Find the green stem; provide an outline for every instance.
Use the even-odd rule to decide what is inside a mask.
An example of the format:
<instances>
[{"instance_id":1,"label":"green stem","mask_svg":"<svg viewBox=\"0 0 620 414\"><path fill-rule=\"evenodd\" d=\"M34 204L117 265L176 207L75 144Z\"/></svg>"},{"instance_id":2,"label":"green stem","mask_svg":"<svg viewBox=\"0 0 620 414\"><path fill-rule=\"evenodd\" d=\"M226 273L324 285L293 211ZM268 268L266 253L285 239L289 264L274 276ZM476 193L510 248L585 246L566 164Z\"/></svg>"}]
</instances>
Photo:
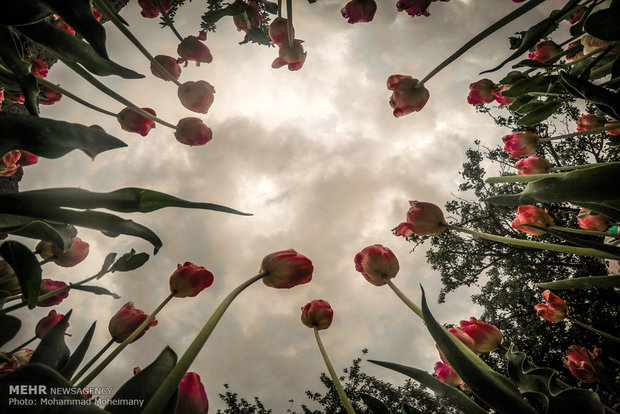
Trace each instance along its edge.
<instances>
[{"instance_id":1,"label":"green stem","mask_svg":"<svg viewBox=\"0 0 620 414\"><path fill-rule=\"evenodd\" d=\"M102 349L92 358L88 361L88 362L78 373L74 375L70 382L73 383L83 375L112 345L115 341L112 339L107 343L106 343Z\"/></svg>"},{"instance_id":2,"label":"green stem","mask_svg":"<svg viewBox=\"0 0 620 414\"><path fill-rule=\"evenodd\" d=\"M52 261L57 257L54 256L52 256L39 262L39 265L43 265L48 263Z\"/></svg>"},{"instance_id":3,"label":"green stem","mask_svg":"<svg viewBox=\"0 0 620 414\"><path fill-rule=\"evenodd\" d=\"M418 83L421 86L439 72L475 45L496 31L500 29L510 22L514 20L544 2L546 0L529 0L523 5L496 22L464 44L464 45L436 67Z\"/></svg>"},{"instance_id":4,"label":"green stem","mask_svg":"<svg viewBox=\"0 0 620 414\"><path fill-rule=\"evenodd\" d=\"M168 297L164 299L160 305L147 317L143 323L136 328L129 337L128 337L120 344L98 365L77 385L77 388L83 388L89 384L99 373L105 369L110 362L128 345L134 341L136 337L142 333L142 332L170 300L174 297L174 293L171 293Z\"/></svg>"},{"instance_id":5,"label":"green stem","mask_svg":"<svg viewBox=\"0 0 620 414\"><path fill-rule=\"evenodd\" d=\"M277 17L280 18L281 18L282 14L281 12L281 8L282 0L278 0L277 2L278 8L278 12Z\"/></svg>"},{"instance_id":6,"label":"green stem","mask_svg":"<svg viewBox=\"0 0 620 414\"><path fill-rule=\"evenodd\" d=\"M595 249L576 247L567 245L563 245L526 240L494 235L452 225L448 225L449 228L485 239L515 246L553 251L557 252L602 258L608 258L618 260L620 260L620 257L617 257L608 253L602 252Z\"/></svg>"},{"instance_id":7,"label":"green stem","mask_svg":"<svg viewBox=\"0 0 620 414\"><path fill-rule=\"evenodd\" d=\"M41 78L37 78L38 83L42 84L49 88L57 91L71 99L89 108L99 112L116 118L117 114L99 107L87 101L82 99L70 92L61 87Z\"/></svg>"},{"instance_id":8,"label":"green stem","mask_svg":"<svg viewBox=\"0 0 620 414\"><path fill-rule=\"evenodd\" d=\"M177 38L181 41L185 40L184 39L179 33L174 26L172 21L169 16L167 12L164 8L162 3L161 0L156 0L161 13L166 23L170 28Z\"/></svg>"},{"instance_id":9,"label":"green stem","mask_svg":"<svg viewBox=\"0 0 620 414\"><path fill-rule=\"evenodd\" d=\"M616 238L620 238L620 233L605 232L588 230L571 228L553 225L548 228L553 229L567 232L586 235L597 236L602 236Z\"/></svg>"},{"instance_id":10,"label":"green stem","mask_svg":"<svg viewBox=\"0 0 620 414\"><path fill-rule=\"evenodd\" d=\"M552 167L551 166L550 171L568 171L587 168L601 164L599 163L594 163L592 164L588 164L578 165L568 166Z\"/></svg>"},{"instance_id":11,"label":"green stem","mask_svg":"<svg viewBox=\"0 0 620 414\"><path fill-rule=\"evenodd\" d=\"M158 62L154 58L123 23L109 6L105 0L93 0L93 2L112 22L136 47L142 54L171 80L178 86L182 84L177 80Z\"/></svg>"},{"instance_id":12,"label":"green stem","mask_svg":"<svg viewBox=\"0 0 620 414\"><path fill-rule=\"evenodd\" d=\"M384 278L387 284L402 301L417 315L424 321L421 309L416 305L401 291L397 288L389 278Z\"/></svg>"},{"instance_id":13,"label":"green stem","mask_svg":"<svg viewBox=\"0 0 620 414\"><path fill-rule=\"evenodd\" d=\"M246 288L258 280L266 276L269 272L263 272L251 278L237 287L228 295L223 300L210 317L174 367L164 380L147 405L141 412L141 414L155 414L160 413L166 403L177 388L179 383L188 369L203 347L226 310L235 298Z\"/></svg>"},{"instance_id":14,"label":"green stem","mask_svg":"<svg viewBox=\"0 0 620 414\"><path fill-rule=\"evenodd\" d=\"M10 351L7 355L7 357L13 356L12 355L12 354L25 347L37 339L37 336L34 336L34 337L28 340L19 346Z\"/></svg>"},{"instance_id":15,"label":"green stem","mask_svg":"<svg viewBox=\"0 0 620 414\"><path fill-rule=\"evenodd\" d=\"M68 61L63 61L68 67L77 73L98 89L114 99L132 109L141 115L170 128L176 130L176 126L160 119L145 111L122 96L113 91L95 78L89 73L78 65Z\"/></svg>"},{"instance_id":16,"label":"green stem","mask_svg":"<svg viewBox=\"0 0 620 414\"><path fill-rule=\"evenodd\" d=\"M292 0L286 0L287 10L287 20L288 40L289 48L292 48L294 43L293 28L293 19L292 4Z\"/></svg>"},{"instance_id":17,"label":"green stem","mask_svg":"<svg viewBox=\"0 0 620 414\"><path fill-rule=\"evenodd\" d=\"M568 319L575 324L591 331L592 332L616 342L620 343L620 338L599 330L588 325L580 321L569 316L569 317L566 318Z\"/></svg>"},{"instance_id":18,"label":"green stem","mask_svg":"<svg viewBox=\"0 0 620 414\"><path fill-rule=\"evenodd\" d=\"M332 364L321 341L317 326L315 324L314 329L314 333L318 347L323 358L325 364L328 370L334 385L347 413L350 414L356 414L347 396L346 395Z\"/></svg>"},{"instance_id":19,"label":"green stem","mask_svg":"<svg viewBox=\"0 0 620 414\"><path fill-rule=\"evenodd\" d=\"M545 142L562 139L570 138L578 136L582 136L595 134L607 131L608 130L620 128L620 123L614 123L613 125L607 126L581 131L576 132L552 137L540 138L537 142Z\"/></svg>"}]
</instances>

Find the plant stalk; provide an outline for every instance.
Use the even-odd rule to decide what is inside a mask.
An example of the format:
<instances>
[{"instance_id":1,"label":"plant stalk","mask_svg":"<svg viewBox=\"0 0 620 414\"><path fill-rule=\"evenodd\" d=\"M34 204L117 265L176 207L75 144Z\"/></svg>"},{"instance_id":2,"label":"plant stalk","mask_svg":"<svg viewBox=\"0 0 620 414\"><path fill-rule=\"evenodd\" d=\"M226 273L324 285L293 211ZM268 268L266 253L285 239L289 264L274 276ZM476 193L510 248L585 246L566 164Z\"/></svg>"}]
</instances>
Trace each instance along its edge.
<instances>
[{"instance_id":1,"label":"plant stalk","mask_svg":"<svg viewBox=\"0 0 620 414\"><path fill-rule=\"evenodd\" d=\"M70 382L74 383L89 369L112 345L115 341L112 339L107 343L106 343L102 349L92 358L84 366L78 373L74 375Z\"/></svg>"},{"instance_id":2,"label":"plant stalk","mask_svg":"<svg viewBox=\"0 0 620 414\"><path fill-rule=\"evenodd\" d=\"M418 316L424 321L421 309L408 298L401 290L397 288L389 278L384 278L387 284L402 301Z\"/></svg>"},{"instance_id":3,"label":"plant stalk","mask_svg":"<svg viewBox=\"0 0 620 414\"><path fill-rule=\"evenodd\" d=\"M567 319L568 319L573 323L599 335L616 342L620 344L620 338L619 338L615 336L599 330L578 320L573 318L573 317L568 316Z\"/></svg>"}]
</instances>

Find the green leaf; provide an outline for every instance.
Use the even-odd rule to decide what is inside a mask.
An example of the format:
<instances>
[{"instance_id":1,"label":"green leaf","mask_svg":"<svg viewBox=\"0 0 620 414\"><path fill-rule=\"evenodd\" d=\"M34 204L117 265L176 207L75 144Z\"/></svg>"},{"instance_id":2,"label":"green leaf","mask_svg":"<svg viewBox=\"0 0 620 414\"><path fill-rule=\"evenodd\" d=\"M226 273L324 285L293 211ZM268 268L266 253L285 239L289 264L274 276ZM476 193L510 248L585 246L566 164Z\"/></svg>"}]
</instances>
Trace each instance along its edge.
<instances>
[{"instance_id":1,"label":"green leaf","mask_svg":"<svg viewBox=\"0 0 620 414\"><path fill-rule=\"evenodd\" d=\"M571 36L575 37L575 38L580 36L583 34L584 30L584 25L587 19L596 5L598 5L595 3L591 3L580 20L576 23L572 25L571 26L569 30Z\"/></svg>"},{"instance_id":2,"label":"green leaf","mask_svg":"<svg viewBox=\"0 0 620 414\"><path fill-rule=\"evenodd\" d=\"M234 16L242 13L246 10L247 6L243 1L239 0L235 0L235 2L224 7L219 9L210 10L203 14L202 19L203 23L202 24L204 27L205 25L210 26L214 25L222 18L226 16Z\"/></svg>"},{"instance_id":3,"label":"green leaf","mask_svg":"<svg viewBox=\"0 0 620 414\"><path fill-rule=\"evenodd\" d=\"M142 266L149 259L149 255L145 253L140 253L136 254L133 248L130 252L123 255L113 264L110 270L113 272L117 271L124 272L131 271L136 269Z\"/></svg>"},{"instance_id":4,"label":"green leaf","mask_svg":"<svg viewBox=\"0 0 620 414\"><path fill-rule=\"evenodd\" d=\"M553 99L549 99L537 108L532 111L528 112L525 116L519 119L516 124L520 126L527 126L536 125L542 122L555 113L564 104L565 100L562 99L558 100Z\"/></svg>"},{"instance_id":5,"label":"green leaf","mask_svg":"<svg viewBox=\"0 0 620 414\"><path fill-rule=\"evenodd\" d=\"M369 362L385 367L408 376L434 392L438 396L446 398L451 404L466 414L486 414L486 411L458 389L442 382L435 377L422 370L416 368L390 362L369 360Z\"/></svg>"},{"instance_id":6,"label":"green leaf","mask_svg":"<svg viewBox=\"0 0 620 414\"><path fill-rule=\"evenodd\" d=\"M0 346L3 346L16 336L19 331L21 327L21 322L19 318L9 315L4 314L0 314Z\"/></svg>"},{"instance_id":7,"label":"green leaf","mask_svg":"<svg viewBox=\"0 0 620 414\"><path fill-rule=\"evenodd\" d=\"M37 347L31 358L30 363L39 363L47 366L57 371L61 371L65 367L69 360L70 355L70 351L65 342L65 334L72 311L71 309L52 328L42 339L40 343Z\"/></svg>"},{"instance_id":8,"label":"green leaf","mask_svg":"<svg viewBox=\"0 0 620 414\"><path fill-rule=\"evenodd\" d=\"M569 93L576 97L590 101L599 109L606 114L616 119L620 119L620 94L610 91L603 87L595 85L589 81L581 79L564 72L560 72L560 81Z\"/></svg>"},{"instance_id":9,"label":"green leaf","mask_svg":"<svg viewBox=\"0 0 620 414\"><path fill-rule=\"evenodd\" d=\"M537 99L535 96L524 94L526 95L522 95L515 99L513 103L509 105L509 110L513 112L516 112L522 114L527 113L528 111L524 109L522 112L521 108L531 103ZM535 102L538 104L538 101Z\"/></svg>"},{"instance_id":10,"label":"green leaf","mask_svg":"<svg viewBox=\"0 0 620 414\"><path fill-rule=\"evenodd\" d=\"M120 387L112 399L144 399L144 407L146 405L168 374L176 364L177 360L177 355L170 347L166 347L160 354L155 361L135 375ZM127 405L108 405L104 409L113 414L135 414L135 408ZM177 392L175 392L166 405L161 411L166 413L174 412L177 400Z\"/></svg>"},{"instance_id":11,"label":"green leaf","mask_svg":"<svg viewBox=\"0 0 620 414\"><path fill-rule=\"evenodd\" d=\"M271 45L272 42L267 33L265 29L262 29L251 25L249 29L246 33L243 41L238 44L245 44L251 42L264 45Z\"/></svg>"},{"instance_id":12,"label":"green leaf","mask_svg":"<svg viewBox=\"0 0 620 414\"><path fill-rule=\"evenodd\" d=\"M552 64L546 64L543 62L538 61L530 59L526 59L519 62L512 66L512 68L518 68L522 67L537 68L553 67L556 65Z\"/></svg>"},{"instance_id":13,"label":"green leaf","mask_svg":"<svg viewBox=\"0 0 620 414\"><path fill-rule=\"evenodd\" d=\"M60 373L68 380L71 378L83 360L86 353L90 345L96 326L96 320L91 326L78 346L62 369Z\"/></svg>"},{"instance_id":14,"label":"green leaf","mask_svg":"<svg viewBox=\"0 0 620 414\"><path fill-rule=\"evenodd\" d=\"M120 299L121 297L105 288L99 286L87 285L71 285L72 289L84 291L96 294L97 295L107 295L111 296L115 299Z\"/></svg>"},{"instance_id":15,"label":"green leaf","mask_svg":"<svg viewBox=\"0 0 620 414\"><path fill-rule=\"evenodd\" d=\"M105 151L127 146L124 142L106 133L98 126L87 126L43 118L0 112L0 128L3 132L3 138L0 142L0 153L5 153L15 149L28 151L45 158L58 158L77 148L93 159L99 154Z\"/></svg>"},{"instance_id":16,"label":"green leaf","mask_svg":"<svg viewBox=\"0 0 620 414\"><path fill-rule=\"evenodd\" d=\"M520 394L517 388L505 377L495 372L464 344L451 334L435 320L427 305L424 291L422 288L422 310L426 327L440 349L454 370L458 373L461 378L478 397L501 414L536 414L536 412Z\"/></svg>"},{"instance_id":17,"label":"green leaf","mask_svg":"<svg viewBox=\"0 0 620 414\"><path fill-rule=\"evenodd\" d=\"M36 307L41 285L41 276L42 272L40 264L35 256L27 246L15 241L6 241L0 247L0 254L9 264L13 269L19 281L20 287L22 291L22 295L27 302L29 309Z\"/></svg>"},{"instance_id":18,"label":"green leaf","mask_svg":"<svg viewBox=\"0 0 620 414\"><path fill-rule=\"evenodd\" d=\"M507 97L516 98L531 92L547 92L549 89L558 79L557 75L545 75L541 74L534 77L519 80L512 85L509 89L502 92L502 95Z\"/></svg>"},{"instance_id":19,"label":"green leaf","mask_svg":"<svg viewBox=\"0 0 620 414\"><path fill-rule=\"evenodd\" d=\"M37 220L27 217L9 214L0 214L0 233L7 233L30 238L47 241L53 243L64 251L70 247L72 238L78 233L74 226Z\"/></svg>"},{"instance_id":20,"label":"green leaf","mask_svg":"<svg viewBox=\"0 0 620 414\"><path fill-rule=\"evenodd\" d=\"M620 275L607 275L603 276L594 276L578 277L540 283L536 283L537 286L543 289L554 289L552 290L591 288L620 288Z\"/></svg>"},{"instance_id":21,"label":"green leaf","mask_svg":"<svg viewBox=\"0 0 620 414\"><path fill-rule=\"evenodd\" d=\"M499 81L499 84L506 85L511 85L515 83L520 80L528 78L528 76L520 71L510 71L506 76Z\"/></svg>"},{"instance_id":22,"label":"green leaf","mask_svg":"<svg viewBox=\"0 0 620 414\"><path fill-rule=\"evenodd\" d=\"M2 310L7 298L11 296L11 294L9 291L3 290L0 289L0 310ZM8 276L11 277L12 277L12 275ZM5 278L3 277L4 278L0 278L1 279ZM0 346L2 345L1 343Z\"/></svg>"},{"instance_id":23,"label":"green leaf","mask_svg":"<svg viewBox=\"0 0 620 414\"><path fill-rule=\"evenodd\" d=\"M403 404L402 408L403 410L403 414L425 414L418 410L418 409L406 404Z\"/></svg>"},{"instance_id":24,"label":"green leaf","mask_svg":"<svg viewBox=\"0 0 620 414\"><path fill-rule=\"evenodd\" d=\"M593 36L603 40L612 41L620 40L620 8L617 4L613 5L607 9L600 10L590 15L585 22L584 27L585 31Z\"/></svg>"},{"instance_id":25,"label":"green leaf","mask_svg":"<svg viewBox=\"0 0 620 414\"><path fill-rule=\"evenodd\" d=\"M34 23L52 15L53 12L42 4L39 0L3 0L3 9L1 14L0 12L0 24L9 26L29 24Z\"/></svg>"},{"instance_id":26,"label":"green leaf","mask_svg":"<svg viewBox=\"0 0 620 414\"><path fill-rule=\"evenodd\" d=\"M116 253L109 253L104 260L104 262L99 273L102 275L106 273L110 270L110 266L114 263L117 255Z\"/></svg>"},{"instance_id":27,"label":"green leaf","mask_svg":"<svg viewBox=\"0 0 620 414\"><path fill-rule=\"evenodd\" d=\"M376 398L368 394L361 393L360 396L362 400L369 410L369 413L374 414L390 414L390 412L383 402Z\"/></svg>"},{"instance_id":28,"label":"green leaf","mask_svg":"<svg viewBox=\"0 0 620 414\"><path fill-rule=\"evenodd\" d=\"M61 60L73 63L78 63L92 73L101 76L116 75L126 79L135 79L144 78L144 76L99 55L92 46L85 42L48 22L43 21L37 23L28 25L15 27L16 30L32 40L46 47L50 52Z\"/></svg>"}]
</instances>

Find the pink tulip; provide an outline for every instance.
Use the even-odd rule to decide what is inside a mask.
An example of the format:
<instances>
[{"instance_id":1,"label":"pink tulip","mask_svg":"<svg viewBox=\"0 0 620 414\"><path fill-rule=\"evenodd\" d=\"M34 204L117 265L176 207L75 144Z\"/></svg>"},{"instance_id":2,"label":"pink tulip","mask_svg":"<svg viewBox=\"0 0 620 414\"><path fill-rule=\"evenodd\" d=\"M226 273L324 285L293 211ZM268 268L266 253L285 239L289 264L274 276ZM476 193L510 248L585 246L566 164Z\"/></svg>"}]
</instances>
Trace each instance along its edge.
<instances>
[{"instance_id":1,"label":"pink tulip","mask_svg":"<svg viewBox=\"0 0 620 414\"><path fill-rule=\"evenodd\" d=\"M503 95L503 92L509 89L507 85L501 85L491 90L492 95L493 94L495 100L500 104L500 108L503 108L504 106L511 105L514 101L514 99Z\"/></svg>"},{"instance_id":2,"label":"pink tulip","mask_svg":"<svg viewBox=\"0 0 620 414\"><path fill-rule=\"evenodd\" d=\"M537 134L527 131L522 131L507 135L502 138L504 144L504 150L510 153L510 158L515 158L529 156L534 154L536 150L539 137Z\"/></svg>"},{"instance_id":3,"label":"pink tulip","mask_svg":"<svg viewBox=\"0 0 620 414\"><path fill-rule=\"evenodd\" d=\"M321 300L313 300L301 308L302 312L301 316L301 320L304 325L311 328L315 326L320 330L328 328L331 324L333 319L333 311L328 302Z\"/></svg>"},{"instance_id":4,"label":"pink tulip","mask_svg":"<svg viewBox=\"0 0 620 414\"><path fill-rule=\"evenodd\" d=\"M583 209L578 212L577 220L578 224L581 229L595 231L605 231L609 226L611 222L610 217L604 214L599 214L591 212L590 210Z\"/></svg>"},{"instance_id":5,"label":"pink tulip","mask_svg":"<svg viewBox=\"0 0 620 414\"><path fill-rule=\"evenodd\" d=\"M306 257L298 253L292 249L280 251L269 254L263 258L259 273L268 272L267 276L263 277L262 280L265 285L276 288L291 288L300 284L304 284L310 282L312 278L313 266L311 261Z\"/></svg>"},{"instance_id":6,"label":"pink tulip","mask_svg":"<svg viewBox=\"0 0 620 414\"><path fill-rule=\"evenodd\" d=\"M442 382L454 387L457 387L464 383L463 381L450 365L440 362L436 362L434 368L435 373L438 379Z\"/></svg>"},{"instance_id":7,"label":"pink tulip","mask_svg":"<svg viewBox=\"0 0 620 414\"><path fill-rule=\"evenodd\" d=\"M464 320L460 321L460 328L473 339L476 353L490 352L496 350L503 342L503 337L500 331L496 326L480 321L473 317L472 316L468 322Z\"/></svg>"},{"instance_id":8,"label":"pink tulip","mask_svg":"<svg viewBox=\"0 0 620 414\"><path fill-rule=\"evenodd\" d=\"M279 68L286 65L290 71L295 71L301 69L305 61L307 54L302 47L303 40L295 39L292 47L289 47L288 41L282 41L279 45L279 55L272 63L272 68Z\"/></svg>"},{"instance_id":9,"label":"pink tulip","mask_svg":"<svg viewBox=\"0 0 620 414\"><path fill-rule=\"evenodd\" d=\"M601 349L595 348L592 353L588 351L583 347L576 345L572 345L566 352L567 357L564 361L565 368L569 369L572 375L581 382L586 383L594 383L598 381L596 370L590 361L590 357L593 360L599 370L603 369L603 364L598 357L601 353Z\"/></svg>"},{"instance_id":10,"label":"pink tulip","mask_svg":"<svg viewBox=\"0 0 620 414\"><path fill-rule=\"evenodd\" d=\"M67 286L67 284L61 281L55 281L51 279L46 278L41 280L41 285L39 295L40 296L58 289L63 288ZM68 291L64 291L44 300L38 301L37 306L42 307L48 307L57 305L61 303L64 299L68 297L69 293Z\"/></svg>"},{"instance_id":11,"label":"pink tulip","mask_svg":"<svg viewBox=\"0 0 620 414\"><path fill-rule=\"evenodd\" d=\"M377 9L377 3L373 0L353 0L344 5L346 6L341 9L341 13L344 18L347 19L350 24L361 22L369 22L373 20L375 14Z\"/></svg>"},{"instance_id":12,"label":"pink tulip","mask_svg":"<svg viewBox=\"0 0 620 414\"><path fill-rule=\"evenodd\" d=\"M160 9L156 0L138 0L138 5L142 8L141 15L146 18L157 18L160 14ZM170 11L172 7L171 0L161 0L163 8L166 12Z\"/></svg>"},{"instance_id":13,"label":"pink tulip","mask_svg":"<svg viewBox=\"0 0 620 414\"><path fill-rule=\"evenodd\" d=\"M606 133L609 135L615 136L620 135L620 128L616 129L607 130ZM606 127L617 125L619 122L618 120L612 119L611 122L605 124Z\"/></svg>"},{"instance_id":14,"label":"pink tulip","mask_svg":"<svg viewBox=\"0 0 620 414\"><path fill-rule=\"evenodd\" d=\"M49 69L46 63L41 60L33 58L26 60L31 64L30 71L30 72L36 76L43 78L46 78L49 71Z\"/></svg>"},{"instance_id":15,"label":"pink tulip","mask_svg":"<svg viewBox=\"0 0 620 414\"><path fill-rule=\"evenodd\" d=\"M286 18L278 17L273 19L271 23L268 28L269 37L276 45L280 45L283 42L288 40L288 22ZM292 36L294 39L295 32L294 28L292 28Z\"/></svg>"},{"instance_id":16,"label":"pink tulip","mask_svg":"<svg viewBox=\"0 0 620 414\"><path fill-rule=\"evenodd\" d=\"M194 146L199 145L204 145L212 139L212 132L210 128L204 124L204 123L201 119L194 117L186 117L179 120L174 133L175 138L180 142L186 145Z\"/></svg>"},{"instance_id":17,"label":"pink tulip","mask_svg":"<svg viewBox=\"0 0 620 414\"><path fill-rule=\"evenodd\" d=\"M568 307L564 300L554 294L549 290L545 290L542 295L546 303L547 304L538 304L534 306L538 317L539 317L553 323L563 321L568 315Z\"/></svg>"},{"instance_id":18,"label":"pink tulip","mask_svg":"<svg viewBox=\"0 0 620 414\"><path fill-rule=\"evenodd\" d=\"M198 374L194 372L187 372L179 383L178 390L178 397L175 414L207 414L208 412L209 404L206 392Z\"/></svg>"},{"instance_id":19,"label":"pink tulip","mask_svg":"<svg viewBox=\"0 0 620 414\"><path fill-rule=\"evenodd\" d=\"M185 67L188 61L195 61L198 67L202 62L211 63L213 59L209 49L203 42L206 38L206 31L200 31L198 36L187 36L184 40L180 42L177 48L177 52L182 59L186 62Z\"/></svg>"},{"instance_id":20,"label":"pink tulip","mask_svg":"<svg viewBox=\"0 0 620 414\"><path fill-rule=\"evenodd\" d=\"M170 56L164 55L156 55L154 58L160 65L164 67L169 74L175 79L179 79L181 72L181 68L179 64L178 60ZM151 73L155 76L165 81L170 81L169 77L164 73L155 65L151 61L150 67Z\"/></svg>"},{"instance_id":21,"label":"pink tulip","mask_svg":"<svg viewBox=\"0 0 620 414\"><path fill-rule=\"evenodd\" d=\"M544 234L542 230L520 225L525 224L530 224L546 228L554 224L553 220L546 211L531 205L520 205L518 209L517 215L515 219L512 223L512 227L520 231L522 231L532 235L538 236Z\"/></svg>"},{"instance_id":22,"label":"pink tulip","mask_svg":"<svg viewBox=\"0 0 620 414\"><path fill-rule=\"evenodd\" d=\"M130 108L126 107L117 115L117 119L121 127L124 131L137 133L142 136L146 136L150 130L156 127L156 125L154 121L142 115ZM140 108L154 116L156 116L156 112L150 108Z\"/></svg>"},{"instance_id":23,"label":"pink tulip","mask_svg":"<svg viewBox=\"0 0 620 414\"><path fill-rule=\"evenodd\" d=\"M527 158L516 161L515 166L518 171L518 175L544 174L549 173L551 165L549 161L543 158L533 155Z\"/></svg>"},{"instance_id":24,"label":"pink tulip","mask_svg":"<svg viewBox=\"0 0 620 414\"><path fill-rule=\"evenodd\" d=\"M429 235L436 235L441 233L447 229L448 225L444 217L441 209L436 205L432 203L415 201L410 201L411 208L408 210L406 222L399 224L394 235L407 237L413 234L420 236Z\"/></svg>"},{"instance_id":25,"label":"pink tulip","mask_svg":"<svg viewBox=\"0 0 620 414\"><path fill-rule=\"evenodd\" d=\"M424 107L430 96L429 91L423 86L419 85L419 81L407 75L391 75L387 81L387 89L393 91L390 101L390 106L394 109L393 114L396 118L410 113L419 111Z\"/></svg>"},{"instance_id":26,"label":"pink tulip","mask_svg":"<svg viewBox=\"0 0 620 414\"><path fill-rule=\"evenodd\" d=\"M55 310L51 310L48 315L39 320L35 327L35 333L36 337L41 339L65 316L62 314L58 314Z\"/></svg>"},{"instance_id":27,"label":"pink tulip","mask_svg":"<svg viewBox=\"0 0 620 414\"><path fill-rule=\"evenodd\" d=\"M89 250L89 244L83 241L77 236L72 239L71 246L63 252L61 249L51 242L43 241L39 242L36 248L36 252L44 259L53 259L54 263L62 267L72 267L80 263L88 256Z\"/></svg>"},{"instance_id":28,"label":"pink tulip","mask_svg":"<svg viewBox=\"0 0 620 414\"><path fill-rule=\"evenodd\" d=\"M528 54L529 59L535 60L540 62L544 62L562 53L562 50L555 42L548 40L537 42L535 53L534 51Z\"/></svg>"},{"instance_id":29,"label":"pink tulip","mask_svg":"<svg viewBox=\"0 0 620 414\"><path fill-rule=\"evenodd\" d=\"M494 90L495 86L494 82L489 79L485 78L473 83L469 85L470 92L467 98L467 102L472 105L481 105L487 103L493 102L496 98L492 92Z\"/></svg>"},{"instance_id":30,"label":"pink tulip","mask_svg":"<svg viewBox=\"0 0 620 414\"><path fill-rule=\"evenodd\" d=\"M174 297L194 297L203 290L211 286L214 280L214 275L203 267L196 265L190 262L186 262L182 265L178 264L178 266L169 279L170 291L175 293Z\"/></svg>"},{"instance_id":31,"label":"pink tulip","mask_svg":"<svg viewBox=\"0 0 620 414\"><path fill-rule=\"evenodd\" d=\"M355 256L354 261L356 270L361 273L367 281L376 286L381 286L387 284L386 279L390 279L395 277L399 270L399 264L395 255L390 249L379 244L366 247Z\"/></svg>"},{"instance_id":32,"label":"pink tulip","mask_svg":"<svg viewBox=\"0 0 620 414\"><path fill-rule=\"evenodd\" d=\"M110 334L116 343L121 343L126 339L147 319L147 315L141 310L134 307L133 302L127 302L110 320L108 327ZM132 343L144 335L149 328L157 325L158 321L154 318L144 329L132 342Z\"/></svg>"},{"instance_id":33,"label":"pink tulip","mask_svg":"<svg viewBox=\"0 0 620 414\"><path fill-rule=\"evenodd\" d=\"M577 131L585 131L605 126L605 118L602 118L593 114L586 114L581 116L577 122Z\"/></svg>"},{"instance_id":34,"label":"pink tulip","mask_svg":"<svg viewBox=\"0 0 620 414\"><path fill-rule=\"evenodd\" d=\"M205 114L207 113L214 100L215 89L211 84L203 80L198 81L189 81L182 84L178 89L178 96L180 101L183 106L192 111Z\"/></svg>"},{"instance_id":35,"label":"pink tulip","mask_svg":"<svg viewBox=\"0 0 620 414\"><path fill-rule=\"evenodd\" d=\"M44 85L39 85L40 94L39 95L39 103L43 105L50 105L54 104L59 101L62 97L61 93Z\"/></svg>"}]
</instances>

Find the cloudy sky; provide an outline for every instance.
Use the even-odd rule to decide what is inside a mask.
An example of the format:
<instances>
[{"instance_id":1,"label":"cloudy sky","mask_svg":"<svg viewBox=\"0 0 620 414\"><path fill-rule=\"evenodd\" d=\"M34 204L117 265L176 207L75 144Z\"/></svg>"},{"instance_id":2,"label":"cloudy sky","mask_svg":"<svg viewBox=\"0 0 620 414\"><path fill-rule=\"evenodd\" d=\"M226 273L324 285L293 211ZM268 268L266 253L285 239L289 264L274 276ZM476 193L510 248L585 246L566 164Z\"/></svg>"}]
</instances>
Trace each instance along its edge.
<instances>
[{"instance_id":1,"label":"cloudy sky","mask_svg":"<svg viewBox=\"0 0 620 414\"><path fill-rule=\"evenodd\" d=\"M300 323L300 308L312 299L327 299L335 313L333 326L320 333L337 371L343 369L367 347L370 358L393 361L431 371L438 358L433 342L421 323L387 287L374 287L355 271L353 257L363 248L376 242L392 248L402 267L393 282L419 304L419 283L424 285L436 316L448 324L479 314L468 298L475 290L462 289L449 295L445 304L435 303L440 289L439 275L425 264L423 248L410 255L411 245L391 234L391 229L404 220L409 200L429 201L441 205L456 195L464 152L476 139L493 146L506 132L466 103L468 84L481 78L476 74L507 57L508 34L525 29L563 1L551 0L483 42L427 83L431 98L422 112L395 119L390 109L386 78L395 73L421 78L469 38L519 5L509 0L482 2L463 0L432 3L430 17L410 17L395 10L394 1L381 1L373 23L349 25L339 14L346 1L321 0L314 4L299 0L294 2L295 30L309 56L300 72L270 68L278 49L238 44L244 37L227 18L206 41L214 57L213 63L184 68L180 81L204 79L216 87L216 101L203 119L212 128L214 139L203 147L187 147L175 141L172 130L160 125L145 137L122 131L116 120L86 109L66 98L56 105L43 108L43 116L102 127L127 143L129 147L101 154L94 162L78 151L56 160L43 160L26 170L21 190L51 187L78 187L100 192L131 186L150 188L191 200L219 203L255 214L248 218L206 211L170 209L148 214L125 215L155 230L164 242L162 250L137 271L106 276L100 283L123 297L119 300L74 291L57 309L62 314L74 308L68 343L73 350L94 319L99 323L88 358L110 339L107 326L110 317L128 300L149 313L168 295L168 278L178 264L189 260L214 272L215 284L195 298L174 299L158 316L159 324L121 354L91 385L118 387L132 375L133 366L147 366L167 344L181 355L223 296L258 271L263 255L292 247L312 260L315 270L311 283L288 290L270 289L259 282L242 293L227 312L191 368L201 376L214 412L223 405L217 396L226 382L244 397L258 396L275 414L304 404L312 405L303 394L306 389L323 392L318 375L325 370L311 331ZM160 117L174 124L182 117L196 116L179 105L174 84L151 77L146 60L110 24L106 24L111 59L149 76L138 82L106 77L103 81L142 107L153 107ZM152 253L150 244L128 236L112 239L82 228L78 234L90 244L90 255L82 264L67 270L46 264L43 276L74 282L97 272L107 252L123 253L132 248ZM120 13L152 53L174 55L178 41L169 30L160 30L158 21L143 19L134 1ZM57 64L47 78L115 113L124 108ZM204 3L193 1L178 14L177 28L184 35L197 34ZM32 336L28 328L49 311L47 307L19 313L28 323L9 348ZM401 385L404 377L364 362L365 372Z\"/></svg>"}]
</instances>

